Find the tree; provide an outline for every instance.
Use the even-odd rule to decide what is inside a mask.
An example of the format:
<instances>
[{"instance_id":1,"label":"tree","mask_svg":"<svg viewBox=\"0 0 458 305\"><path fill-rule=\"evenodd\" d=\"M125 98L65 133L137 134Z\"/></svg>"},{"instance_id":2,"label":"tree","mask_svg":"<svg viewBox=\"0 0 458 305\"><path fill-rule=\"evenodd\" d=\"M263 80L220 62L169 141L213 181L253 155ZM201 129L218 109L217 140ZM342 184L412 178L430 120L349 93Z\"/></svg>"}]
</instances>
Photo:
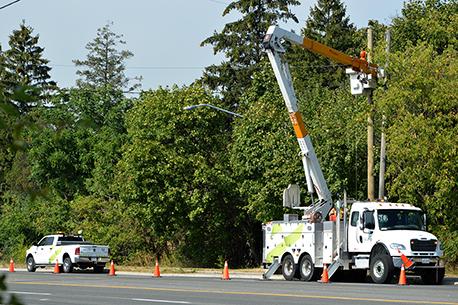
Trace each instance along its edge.
<instances>
[{"instance_id":1,"label":"tree","mask_svg":"<svg viewBox=\"0 0 458 305\"><path fill-rule=\"evenodd\" d=\"M458 165L456 161L458 157L458 111L458 52L450 46L438 54L435 44L422 43L416 46L410 45L390 56L388 70L390 81L387 90L378 90L376 98L387 118L387 188L389 196L396 201L412 203L423 208L428 215L430 228L440 236L445 243L447 257L454 263L458 263L458 238L458 213L455 206L458 201Z\"/></svg>"},{"instance_id":2,"label":"tree","mask_svg":"<svg viewBox=\"0 0 458 305\"><path fill-rule=\"evenodd\" d=\"M182 108L191 104L206 103L220 105L222 104L197 84L189 87L154 90L143 94L127 116L128 141L123 150L123 156L118 165L118 173L116 184L119 198L127 205L133 218L142 219L140 233L144 240L142 251L147 249L160 256L169 255L170 259L181 259L182 264L194 266L220 266L225 257L230 257L235 266L243 263L248 252L246 233L242 225L247 219L241 208L241 204L235 195L235 182L231 178L226 147L229 135L224 114L206 109L183 112Z\"/></svg>"},{"instance_id":3,"label":"tree","mask_svg":"<svg viewBox=\"0 0 458 305\"><path fill-rule=\"evenodd\" d=\"M44 103L44 100L48 98L51 91L56 89L56 83L50 80L49 72L52 69L47 65L49 61L43 58L43 54L44 48L38 46L39 35L32 36L33 29L23 22L18 30L13 31L12 35L9 36L9 49L3 53L3 59L5 68L4 75L0 80L8 98L15 97L14 91L22 90L26 92L28 97L27 99L17 99L13 101L16 105L21 113L28 112L33 106Z\"/></svg>"},{"instance_id":4,"label":"tree","mask_svg":"<svg viewBox=\"0 0 458 305\"><path fill-rule=\"evenodd\" d=\"M133 56L133 52L126 50L118 50L117 46L127 44L121 38L124 36L113 33L110 27L113 23L109 23L97 30L97 37L86 45L86 48L89 52L85 60L72 60L77 67L84 67L76 72L81 78L77 80L77 85L80 87L88 86L93 88L96 87L102 87L106 89L119 90L127 89L131 91L140 87L139 82L129 87L129 82L133 79L129 78L125 74L125 61ZM137 76L134 80L142 80Z\"/></svg>"},{"instance_id":5,"label":"tree","mask_svg":"<svg viewBox=\"0 0 458 305\"><path fill-rule=\"evenodd\" d=\"M428 42L437 52L441 53L451 45L454 49L458 49L458 39L456 33L458 26L458 1L454 0L410 0L405 2L402 11L402 15L393 19L392 23L393 33L392 50L397 51L405 51L405 45L409 42L415 45L424 42Z\"/></svg>"},{"instance_id":6,"label":"tree","mask_svg":"<svg viewBox=\"0 0 458 305\"><path fill-rule=\"evenodd\" d=\"M294 14L289 10L289 6L298 5L300 1L294 0L283 0L279 1L263 0L252 1L250 0L238 0L230 3L223 12L223 17L233 11L237 11L242 14L242 18L234 22L226 24L220 33L216 32L211 36L202 42L200 46L213 45L214 54L222 52L226 56L227 60L219 65L213 65L206 68L203 77L203 82L213 90L217 90L221 91L226 105L231 107L238 103L239 98L245 89L250 87L252 74L258 70L257 65L265 56L262 51L262 40L269 26L275 24L279 21L285 21L291 19L298 23L298 21Z\"/></svg>"}]
</instances>

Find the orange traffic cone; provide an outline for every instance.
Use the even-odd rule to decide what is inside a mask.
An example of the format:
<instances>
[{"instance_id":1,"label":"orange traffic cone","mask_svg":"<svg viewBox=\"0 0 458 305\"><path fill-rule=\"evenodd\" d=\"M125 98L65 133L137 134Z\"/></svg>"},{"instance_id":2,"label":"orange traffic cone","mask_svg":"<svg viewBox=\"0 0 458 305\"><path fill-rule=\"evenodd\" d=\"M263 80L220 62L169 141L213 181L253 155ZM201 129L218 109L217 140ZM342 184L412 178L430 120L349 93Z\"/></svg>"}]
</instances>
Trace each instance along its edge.
<instances>
[{"instance_id":1,"label":"orange traffic cone","mask_svg":"<svg viewBox=\"0 0 458 305\"><path fill-rule=\"evenodd\" d=\"M329 280L328 272L326 264L325 264L323 268L323 270L320 282L323 283L327 283L331 282Z\"/></svg>"},{"instance_id":2,"label":"orange traffic cone","mask_svg":"<svg viewBox=\"0 0 458 305\"><path fill-rule=\"evenodd\" d=\"M407 285L407 283L405 271L404 264L402 264L401 267L400 275L398 285Z\"/></svg>"},{"instance_id":3,"label":"orange traffic cone","mask_svg":"<svg viewBox=\"0 0 458 305\"><path fill-rule=\"evenodd\" d=\"M160 273L159 263L157 258L156 257L155 269L153 275L155 277L159 277L161 276Z\"/></svg>"},{"instance_id":4,"label":"orange traffic cone","mask_svg":"<svg viewBox=\"0 0 458 305\"><path fill-rule=\"evenodd\" d=\"M60 269L58 264L58 260L56 258L56 262L55 264L53 273L55 274L59 274L60 273Z\"/></svg>"},{"instance_id":5,"label":"orange traffic cone","mask_svg":"<svg viewBox=\"0 0 458 305\"><path fill-rule=\"evenodd\" d=\"M9 272L15 272L14 267L14 262L12 257L10 260L9 268Z\"/></svg>"},{"instance_id":6,"label":"orange traffic cone","mask_svg":"<svg viewBox=\"0 0 458 305\"><path fill-rule=\"evenodd\" d=\"M224 266L222 280L230 280L228 265L228 263L226 259Z\"/></svg>"},{"instance_id":7,"label":"orange traffic cone","mask_svg":"<svg viewBox=\"0 0 458 305\"><path fill-rule=\"evenodd\" d=\"M406 257L403 253L402 254L398 248L398 254L399 252L402 261L405 266L406 269L409 269L413 264L413 262Z\"/></svg>"},{"instance_id":8,"label":"orange traffic cone","mask_svg":"<svg viewBox=\"0 0 458 305\"><path fill-rule=\"evenodd\" d=\"M110 266L109 274L107 275L112 276L116 276L115 271L114 263L112 259Z\"/></svg>"}]
</instances>

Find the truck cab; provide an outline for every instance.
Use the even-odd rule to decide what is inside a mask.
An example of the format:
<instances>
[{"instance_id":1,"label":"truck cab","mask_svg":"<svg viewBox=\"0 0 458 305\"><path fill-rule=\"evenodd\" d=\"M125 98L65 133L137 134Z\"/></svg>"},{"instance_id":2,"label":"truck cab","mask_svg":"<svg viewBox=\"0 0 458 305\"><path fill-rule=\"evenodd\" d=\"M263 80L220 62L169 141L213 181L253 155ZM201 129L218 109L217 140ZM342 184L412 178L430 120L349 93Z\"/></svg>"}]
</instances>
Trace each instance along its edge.
<instances>
[{"instance_id":1,"label":"truck cab","mask_svg":"<svg viewBox=\"0 0 458 305\"><path fill-rule=\"evenodd\" d=\"M443 254L440 242L433 234L426 232L426 217L420 209L409 204L401 203L377 202L354 202L351 207L347 232L348 240L348 252L358 259L358 268L368 268L373 281L379 283L388 282L394 274L394 270L404 264L403 256L410 260L414 264L408 271L422 276L423 280L428 283L438 283L442 281L444 274L444 268L440 259Z\"/></svg>"}]
</instances>

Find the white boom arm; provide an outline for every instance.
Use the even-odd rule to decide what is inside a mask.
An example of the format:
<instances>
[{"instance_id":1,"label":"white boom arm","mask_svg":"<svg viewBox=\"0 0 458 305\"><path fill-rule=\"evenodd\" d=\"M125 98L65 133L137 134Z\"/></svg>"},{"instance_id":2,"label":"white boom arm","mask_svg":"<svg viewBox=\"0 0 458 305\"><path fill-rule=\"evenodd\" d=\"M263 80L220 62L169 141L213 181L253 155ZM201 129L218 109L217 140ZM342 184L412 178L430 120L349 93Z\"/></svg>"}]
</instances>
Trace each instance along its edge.
<instances>
[{"instance_id":1,"label":"white boom arm","mask_svg":"<svg viewBox=\"0 0 458 305\"><path fill-rule=\"evenodd\" d=\"M304 216L318 220L316 217L327 215L332 207L332 199L322 172L312 144L299 111L287 62L282 55L286 51L282 44L283 41L287 41L310 51L328 58L339 63L350 67L347 71L350 77L351 91L354 95L364 94L371 91L376 85L376 81L377 77L383 77L383 69L374 64L369 63L363 58L352 57L318 42L313 40L282 29L277 26L270 26L263 40L263 46L267 53L279 85L294 128L301 151L308 191L310 194L317 193L319 202L305 209Z\"/></svg>"},{"instance_id":2,"label":"white boom arm","mask_svg":"<svg viewBox=\"0 0 458 305\"><path fill-rule=\"evenodd\" d=\"M281 29L275 26L271 26L266 35L263 43L273 69L287 108L301 150L303 165L309 194L316 192L318 199L318 203L311 206L304 211L304 217L323 217L327 215L332 207L332 200L331 195L321 169L310 138L306 129L299 110L289 70L288 64L281 55L286 51L281 44L281 39L287 40L295 44L303 44L303 38L293 33Z\"/></svg>"}]
</instances>

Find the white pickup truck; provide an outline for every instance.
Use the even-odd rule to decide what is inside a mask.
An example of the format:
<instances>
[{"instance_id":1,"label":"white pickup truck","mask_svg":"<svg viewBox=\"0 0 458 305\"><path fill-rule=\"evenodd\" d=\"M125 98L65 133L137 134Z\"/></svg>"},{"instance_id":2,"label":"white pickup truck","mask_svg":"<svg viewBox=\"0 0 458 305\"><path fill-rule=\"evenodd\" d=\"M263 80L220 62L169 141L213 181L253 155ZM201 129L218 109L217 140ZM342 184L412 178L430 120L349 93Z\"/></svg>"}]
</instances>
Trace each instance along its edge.
<instances>
[{"instance_id":1,"label":"white pickup truck","mask_svg":"<svg viewBox=\"0 0 458 305\"><path fill-rule=\"evenodd\" d=\"M72 235L57 234L44 236L38 243L32 245L26 252L26 262L28 272L34 272L39 267L53 266L57 263L64 273L68 273L72 272L74 267L85 269L89 267L93 268L94 272L99 273L103 272L105 266L109 259L110 252L108 246L95 245L85 240L82 236Z\"/></svg>"}]
</instances>

